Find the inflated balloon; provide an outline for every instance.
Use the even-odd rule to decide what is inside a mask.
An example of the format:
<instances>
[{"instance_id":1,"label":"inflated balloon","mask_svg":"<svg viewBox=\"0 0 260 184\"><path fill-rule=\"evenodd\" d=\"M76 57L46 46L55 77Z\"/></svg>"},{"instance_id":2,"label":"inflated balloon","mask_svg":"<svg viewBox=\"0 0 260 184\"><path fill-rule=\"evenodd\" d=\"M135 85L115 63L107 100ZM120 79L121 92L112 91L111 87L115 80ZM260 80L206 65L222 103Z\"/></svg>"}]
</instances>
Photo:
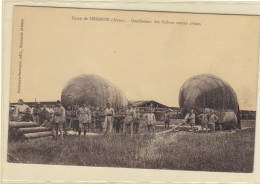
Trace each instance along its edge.
<instances>
[{"instance_id":1,"label":"inflated balloon","mask_svg":"<svg viewBox=\"0 0 260 184\"><path fill-rule=\"evenodd\" d=\"M66 106L70 105L81 104L87 103L85 104L93 106L97 107L104 106L109 102L113 108L114 107L127 106L128 102L127 98L122 91L118 89L115 85L99 76L91 74L87 74L89 75L81 75L70 80L66 85L62 91L61 97L62 105L66 107Z\"/></svg>"},{"instance_id":2,"label":"inflated balloon","mask_svg":"<svg viewBox=\"0 0 260 184\"><path fill-rule=\"evenodd\" d=\"M205 108L208 108L216 110L220 110L231 109L237 114L239 111L239 106L237 96L235 92L231 86L226 82L218 77L213 75L205 74L203 75L198 75L191 78L186 81L181 88L179 94L179 104L181 108L187 111L188 110L194 109L197 113L201 113Z\"/></svg>"}]
</instances>

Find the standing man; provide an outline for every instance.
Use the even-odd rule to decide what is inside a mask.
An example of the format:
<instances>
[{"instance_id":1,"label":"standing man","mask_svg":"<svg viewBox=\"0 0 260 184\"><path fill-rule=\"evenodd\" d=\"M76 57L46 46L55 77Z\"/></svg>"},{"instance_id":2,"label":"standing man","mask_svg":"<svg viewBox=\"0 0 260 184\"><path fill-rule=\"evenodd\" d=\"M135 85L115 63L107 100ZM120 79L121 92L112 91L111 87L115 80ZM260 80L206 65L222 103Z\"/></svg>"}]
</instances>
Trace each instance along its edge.
<instances>
[{"instance_id":1,"label":"standing man","mask_svg":"<svg viewBox=\"0 0 260 184\"><path fill-rule=\"evenodd\" d=\"M120 131L122 131L125 127L125 120L124 122L125 118L125 113L123 105L122 107L118 108L116 112L115 113L115 122L113 123L117 123L115 125L116 133L120 133Z\"/></svg>"},{"instance_id":2,"label":"standing man","mask_svg":"<svg viewBox=\"0 0 260 184\"><path fill-rule=\"evenodd\" d=\"M70 129L72 129L72 117L73 111L70 105L68 107L67 105L66 116L66 122L68 126L66 126Z\"/></svg>"},{"instance_id":3,"label":"standing man","mask_svg":"<svg viewBox=\"0 0 260 184\"><path fill-rule=\"evenodd\" d=\"M84 105L79 109L79 135L80 137L82 129L84 132L84 136L86 136L87 128L87 126L90 121L91 115L90 116L90 111L86 104L82 104Z\"/></svg>"},{"instance_id":4,"label":"standing man","mask_svg":"<svg viewBox=\"0 0 260 184\"><path fill-rule=\"evenodd\" d=\"M100 106L96 114L96 119L97 117L96 122L96 126L100 128L102 134L103 133L105 132L104 128L105 120L106 114L105 116L104 108L101 106Z\"/></svg>"},{"instance_id":5,"label":"standing man","mask_svg":"<svg viewBox=\"0 0 260 184\"><path fill-rule=\"evenodd\" d=\"M154 113L152 113L152 109L151 108L148 112L147 116L146 114L147 124L149 135L151 132L151 128L153 131L154 134L155 132L155 125L156 119Z\"/></svg>"},{"instance_id":6,"label":"standing man","mask_svg":"<svg viewBox=\"0 0 260 184\"><path fill-rule=\"evenodd\" d=\"M91 116L92 130L94 133L96 129L96 126L97 114L98 108L93 107L92 110L91 114L92 112Z\"/></svg>"},{"instance_id":7,"label":"standing man","mask_svg":"<svg viewBox=\"0 0 260 184\"><path fill-rule=\"evenodd\" d=\"M140 110L137 110L136 113L136 117L134 121L134 130L135 134L137 134L139 130L140 122L142 118L142 114Z\"/></svg>"},{"instance_id":8,"label":"standing man","mask_svg":"<svg viewBox=\"0 0 260 184\"><path fill-rule=\"evenodd\" d=\"M18 100L18 105L16 105L14 110L12 114L12 117L14 121L23 121L23 119L26 114L30 109L31 108L27 105L23 103L25 102L21 99Z\"/></svg>"},{"instance_id":9,"label":"standing man","mask_svg":"<svg viewBox=\"0 0 260 184\"><path fill-rule=\"evenodd\" d=\"M116 133L119 133L121 127L120 124L120 108L116 108L115 110L114 123L114 127L116 131Z\"/></svg>"},{"instance_id":10,"label":"standing man","mask_svg":"<svg viewBox=\"0 0 260 184\"><path fill-rule=\"evenodd\" d=\"M31 114L31 110L29 108L26 110L26 114L23 116L22 121L27 122L31 122L29 121L33 122L33 118Z\"/></svg>"},{"instance_id":11,"label":"standing man","mask_svg":"<svg viewBox=\"0 0 260 184\"><path fill-rule=\"evenodd\" d=\"M190 115L190 111L188 111L185 116L183 120L182 121L183 123L187 125L188 124L190 124L190 119L189 118L191 114Z\"/></svg>"},{"instance_id":12,"label":"standing man","mask_svg":"<svg viewBox=\"0 0 260 184\"><path fill-rule=\"evenodd\" d=\"M126 112L126 117L125 122L126 120L126 126L130 128L130 133L132 136L133 132L133 123L136 117L136 113L134 109L133 109L131 105L128 105L128 108Z\"/></svg>"},{"instance_id":13,"label":"standing man","mask_svg":"<svg viewBox=\"0 0 260 184\"><path fill-rule=\"evenodd\" d=\"M211 132L215 132L215 124L218 120L219 119L214 113L212 109L210 112L210 114L208 123L210 126Z\"/></svg>"},{"instance_id":14,"label":"standing man","mask_svg":"<svg viewBox=\"0 0 260 184\"><path fill-rule=\"evenodd\" d=\"M110 102L107 103L107 108L105 110L105 115L106 115L105 119L105 123L106 127L103 128L106 128L106 132L109 134L113 133L112 132L113 126L113 119L115 114L114 110L111 106Z\"/></svg>"},{"instance_id":15,"label":"standing man","mask_svg":"<svg viewBox=\"0 0 260 184\"><path fill-rule=\"evenodd\" d=\"M40 126L40 117L41 111L40 102L36 102L38 103L35 103L35 107L33 111L33 113L34 121L38 123Z\"/></svg>"},{"instance_id":16,"label":"standing man","mask_svg":"<svg viewBox=\"0 0 260 184\"><path fill-rule=\"evenodd\" d=\"M170 114L168 108L164 115L165 128L165 130L167 126L169 130L170 118Z\"/></svg>"},{"instance_id":17,"label":"standing man","mask_svg":"<svg viewBox=\"0 0 260 184\"><path fill-rule=\"evenodd\" d=\"M78 127L77 129L78 126L75 125L78 125L78 109L77 105L74 105L72 111L72 130L74 131L78 131Z\"/></svg>"},{"instance_id":18,"label":"standing man","mask_svg":"<svg viewBox=\"0 0 260 184\"><path fill-rule=\"evenodd\" d=\"M49 112L51 117L53 118L54 116L54 108L51 106L50 105L47 109L48 113Z\"/></svg>"},{"instance_id":19,"label":"standing man","mask_svg":"<svg viewBox=\"0 0 260 184\"><path fill-rule=\"evenodd\" d=\"M121 128L120 128L122 133L125 134L126 132L126 108L123 106L122 105L119 111L120 117L119 121L121 126Z\"/></svg>"},{"instance_id":20,"label":"standing man","mask_svg":"<svg viewBox=\"0 0 260 184\"><path fill-rule=\"evenodd\" d=\"M56 139L58 138L58 132L60 132L61 139L63 139L63 125L66 120L66 115L65 108L61 106L61 102L58 100L57 99L57 104L54 110L54 114L53 127L54 127L53 131L54 135ZM55 132L56 132L56 136L55 136Z\"/></svg>"},{"instance_id":21,"label":"standing man","mask_svg":"<svg viewBox=\"0 0 260 184\"><path fill-rule=\"evenodd\" d=\"M195 131L195 126L194 128L195 124L195 115L192 109L190 112L189 121L190 119L190 124L192 131L193 134Z\"/></svg>"},{"instance_id":22,"label":"standing man","mask_svg":"<svg viewBox=\"0 0 260 184\"><path fill-rule=\"evenodd\" d=\"M202 114L198 115L199 120L200 118L202 131L203 132L205 126L206 132L207 134L208 132L208 114L206 109L204 109L204 112Z\"/></svg>"},{"instance_id":23,"label":"standing man","mask_svg":"<svg viewBox=\"0 0 260 184\"><path fill-rule=\"evenodd\" d=\"M51 118L49 111L47 109L47 105L45 104L44 103L42 111L40 113L40 125L43 126L46 124L49 124L49 122Z\"/></svg>"},{"instance_id":24,"label":"standing man","mask_svg":"<svg viewBox=\"0 0 260 184\"><path fill-rule=\"evenodd\" d=\"M92 113L93 109L91 105L88 106L89 110L89 117L88 118L89 120L87 124L88 131L90 131L90 125L92 122Z\"/></svg>"}]
</instances>

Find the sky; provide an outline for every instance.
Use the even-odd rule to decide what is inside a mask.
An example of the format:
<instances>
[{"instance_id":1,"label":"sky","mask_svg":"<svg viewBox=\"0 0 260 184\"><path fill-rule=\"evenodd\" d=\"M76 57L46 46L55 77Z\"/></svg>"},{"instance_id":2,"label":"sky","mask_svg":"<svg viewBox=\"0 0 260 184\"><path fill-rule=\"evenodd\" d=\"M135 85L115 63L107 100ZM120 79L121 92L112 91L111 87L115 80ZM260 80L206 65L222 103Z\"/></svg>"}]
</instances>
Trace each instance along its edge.
<instances>
[{"instance_id":1,"label":"sky","mask_svg":"<svg viewBox=\"0 0 260 184\"><path fill-rule=\"evenodd\" d=\"M15 102L20 98L29 101L54 101L60 98L62 89L70 79L81 74L97 74L113 83L126 94L129 100L154 100L169 106L178 106L178 96L182 84L192 76L202 74L212 74L221 78L230 84L237 94L241 109L256 110L257 80L258 72L259 18L255 16L247 16L174 13L130 11L99 10L81 9L16 7L14 16L13 35L12 61L10 95L10 102ZM18 93L19 55L22 36L22 53L21 84L20 93ZM126 22L96 21L90 21L89 17L101 17L122 19ZM132 19L137 20L141 19L151 21L152 23L133 23ZM174 22L176 24L162 24L162 21ZM23 19L23 31L21 31L21 19ZM187 24L179 24L175 22L187 22ZM154 23L155 19L161 23ZM198 25L191 25L195 21ZM84 21L85 16L88 20Z\"/></svg>"}]
</instances>

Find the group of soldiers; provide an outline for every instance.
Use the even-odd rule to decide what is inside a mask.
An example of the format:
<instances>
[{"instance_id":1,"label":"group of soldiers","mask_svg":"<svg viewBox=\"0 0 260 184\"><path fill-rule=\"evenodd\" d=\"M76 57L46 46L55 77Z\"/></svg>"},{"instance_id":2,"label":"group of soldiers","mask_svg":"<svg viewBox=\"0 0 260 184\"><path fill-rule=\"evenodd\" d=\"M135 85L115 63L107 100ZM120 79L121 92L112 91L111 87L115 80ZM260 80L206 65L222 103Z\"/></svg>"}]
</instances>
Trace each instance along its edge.
<instances>
[{"instance_id":1,"label":"group of soldiers","mask_svg":"<svg viewBox=\"0 0 260 184\"><path fill-rule=\"evenodd\" d=\"M18 104L13 108L11 108L10 116L10 120L17 121L32 121L37 122L39 126L50 128L52 129L54 137L57 138L59 133L63 140L63 130L66 135L68 130L77 131L79 136L83 132L85 136L87 132L99 130L103 134L111 134L113 131L124 134L128 133L131 135L139 133L140 122L145 120L149 133L155 132L155 126L156 120L155 115L152 109L148 108L145 110L140 110L135 108L131 105L114 109L108 101L106 106L95 107L85 104L79 105L67 106L66 109L62 106L60 101L58 100L55 106L48 106L45 104L35 103L35 107L30 107L24 103L22 99L19 99ZM215 123L219 120L218 116L214 114L214 111L207 108L205 108L203 113L196 117L200 120L202 132L206 129L207 134L209 128L211 132L215 132ZM193 110L189 110L184 119L183 118L183 123L189 124L193 133L195 130L195 122L196 116ZM165 124L165 128L170 128L170 121L171 117L169 109L165 111L163 119Z\"/></svg>"},{"instance_id":2,"label":"group of soldiers","mask_svg":"<svg viewBox=\"0 0 260 184\"><path fill-rule=\"evenodd\" d=\"M99 128L102 134L111 134L114 129L116 133L122 133L124 134L129 133L130 135L137 134L139 131L140 122L143 120L147 123L147 127L149 132L150 133L155 131L155 127L156 119L152 109L148 109L144 111L135 109L133 106L129 105L126 107L121 107L114 109L108 101L106 107L102 106L96 108L92 106L85 104L79 105L67 106L66 109L62 106L60 101L58 100L55 106L48 106L45 104L35 103L35 106L32 108L25 104L22 99L19 99L18 104L12 109L11 116L11 120L16 121L32 121L37 122L39 126L47 127L52 129L54 137L57 139L59 133L62 140L63 138L63 130L66 135L68 130L73 130L78 132L78 135L81 135L82 131L86 136L86 133L92 129L94 131Z\"/></svg>"},{"instance_id":3,"label":"group of soldiers","mask_svg":"<svg viewBox=\"0 0 260 184\"><path fill-rule=\"evenodd\" d=\"M213 110L206 108L205 108L203 113L197 116L201 123L201 129L203 133L205 127L206 133L208 133L209 128L211 132L215 132L215 125L219 118L218 117L214 112ZM196 131L195 130L195 122L196 116L192 108L186 115L183 121L185 123L186 123L190 124L192 132Z\"/></svg>"}]
</instances>

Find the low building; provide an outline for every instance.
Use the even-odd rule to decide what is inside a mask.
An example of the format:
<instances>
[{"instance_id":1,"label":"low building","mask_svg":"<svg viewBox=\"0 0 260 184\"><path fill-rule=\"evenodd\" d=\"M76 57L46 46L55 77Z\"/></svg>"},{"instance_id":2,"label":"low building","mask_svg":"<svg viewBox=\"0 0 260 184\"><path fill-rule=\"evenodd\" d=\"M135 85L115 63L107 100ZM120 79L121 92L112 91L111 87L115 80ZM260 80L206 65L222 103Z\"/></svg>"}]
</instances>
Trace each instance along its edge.
<instances>
[{"instance_id":1,"label":"low building","mask_svg":"<svg viewBox=\"0 0 260 184\"><path fill-rule=\"evenodd\" d=\"M240 110L240 114L241 120L256 120L256 111L244 110Z\"/></svg>"},{"instance_id":2,"label":"low building","mask_svg":"<svg viewBox=\"0 0 260 184\"><path fill-rule=\"evenodd\" d=\"M167 111L165 110L170 110L170 114L172 118L178 118L180 113L180 108L176 107L169 107L165 105L160 103L153 100L145 100L141 101L130 101L129 104L134 106L137 110L146 111L147 107L148 108L152 109L156 117L156 120L163 120L164 114Z\"/></svg>"},{"instance_id":3,"label":"low building","mask_svg":"<svg viewBox=\"0 0 260 184\"><path fill-rule=\"evenodd\" d=\"M144 110L148 108L153 109L156 111L160 111L167 110L169 107L158 102L151 100L145 100L147 101L143 100L145 101L130 101L129 104L133 105L135 107L140 110Z\"/></svg>"},{"instance_id":4,"label":"low building","mask_svg":"<svg viewBox=\"0 0 260 184\"><path fill-rule=\"evenodd\" d=\"M57 101L42 101L44 102L40 102L40 104L41 106L45 104L48 106L56 105ZM37 102L25 102L23 103L31 107L34 107ZM10 103L10 107L17 105L19 103Z\"/></svg>"}]
</instances>

